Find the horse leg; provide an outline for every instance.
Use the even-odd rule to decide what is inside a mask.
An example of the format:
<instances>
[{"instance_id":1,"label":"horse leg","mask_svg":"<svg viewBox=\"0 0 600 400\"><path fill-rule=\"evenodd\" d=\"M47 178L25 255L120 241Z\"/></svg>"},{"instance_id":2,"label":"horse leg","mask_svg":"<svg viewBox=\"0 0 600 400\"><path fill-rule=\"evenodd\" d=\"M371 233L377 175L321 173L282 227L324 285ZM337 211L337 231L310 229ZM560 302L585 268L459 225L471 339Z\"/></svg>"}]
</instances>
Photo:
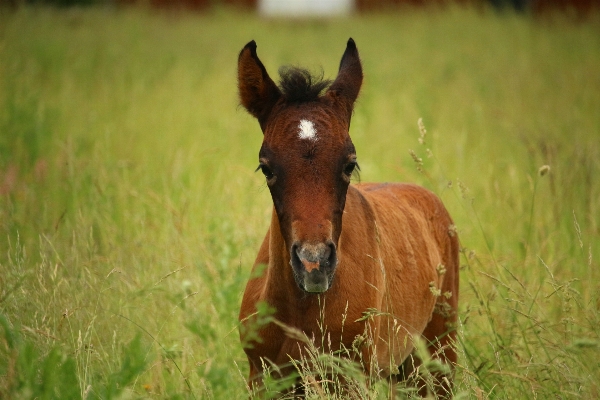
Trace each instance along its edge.
<instances>
[{"instance_id":1,"label":"horse leg","mask_svg":"<svg viewBox=\"0 0 600 400\"><path fill-rule=\"evenodd\" d=\"M437 359L449 367L449 372L439 371L432 372L433 380L433 392L436 398L450 398L452 393L452 389L453 369L456 364L457 356L455 348L456 342L456 333L455 329L456 315L456 310L448 311L448 307L443 305L448 303L442 303L444 312L436 309L430 322L423 333L424 338L428 344L428 350L433 359ZM453 315L446 315L450 313Z\"/></svg>"},{"instance_id":2,"label":"horse leg","mask_svg":"<svg viewBox=\"0 0 600 400\"><path fill-rule=\"evenodd\" d=\"M431 371L431 380L419 373L423 363L418 356L416 350L407 357L399 367L399 374L392 378L397 382L409 381L410 386L417 387L420 397L427 397L430 393L437 399L452 398L452 389L453 369L457 359L455 347L456 341L456 301L452 302L443 298L437 304L431 320L421 335L427 344L427 349L432 359L440 361L446 365L449 369Z\"/></svg>"},{"instance_id":3,"label":"horse leg","mask_svg":"<svg viewBox=\"0 0 600 400\"><path fill-rule=\"evenodd\" d=\"M447 245L445 259L446 263L440 295L437 300L431 319L421 336L427 341L429 354L447 366L446 372L440 370L433 372L433 393L436 398L452 398L452 384L454 368L457 362L456 345L456 334L458 315L459 267L458 253L459 245L457 238L453 236Z\"/></svg>"}]
</instances>

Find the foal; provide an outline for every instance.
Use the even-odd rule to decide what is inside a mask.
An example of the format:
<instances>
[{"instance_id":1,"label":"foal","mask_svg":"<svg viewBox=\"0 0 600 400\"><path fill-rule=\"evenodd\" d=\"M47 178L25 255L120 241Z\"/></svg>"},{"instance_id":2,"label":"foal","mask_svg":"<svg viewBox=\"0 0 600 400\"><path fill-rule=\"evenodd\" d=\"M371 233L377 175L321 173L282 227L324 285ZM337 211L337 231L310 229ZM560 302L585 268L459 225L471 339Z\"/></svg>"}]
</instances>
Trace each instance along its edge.
<instances>
[{"instance_id":1,"label":"foal","mask_svg":"<svg viewBox=\"0 0 600 400\"><path fill-rule=\"evenodd\" d=\"M424 337L432 355L451 366L457 361L453 346L458 296L458 256L459 244L450 216L439 199L426 189L410 184L368 184L350 185L351 174L358 167L356 151L349 135L349 129L354 103L359 93L363 78L361 64L355 42L350 38L340 64L338 75L333 82L316 80L303 69L282 69L280 86L276 85L257 56L256 43L252 40L240 52L238 62L238 84L241 103L258 121L264 135L259 155L259 168L264 175L274 203L270 226L261 246L244 293L240 314L241 336L250 365L249 383L260 389L264 365L279 365L283 374L291 373L290 360L300 359L305 345L284 332L286 326L296 328L310 337L320 337L322 326L326 327L329 338L321 351L357 348L358 339L367 332L370 337L356 349L365 371L387 377L394 374L414 349L414 338ZM257 305L262 302L274 308L274 320L250 334L256 321ZM439 394L450 393L449 380L439 375ZM369 309L370 317L363 317Z\"/></svg>"}]
</instances>

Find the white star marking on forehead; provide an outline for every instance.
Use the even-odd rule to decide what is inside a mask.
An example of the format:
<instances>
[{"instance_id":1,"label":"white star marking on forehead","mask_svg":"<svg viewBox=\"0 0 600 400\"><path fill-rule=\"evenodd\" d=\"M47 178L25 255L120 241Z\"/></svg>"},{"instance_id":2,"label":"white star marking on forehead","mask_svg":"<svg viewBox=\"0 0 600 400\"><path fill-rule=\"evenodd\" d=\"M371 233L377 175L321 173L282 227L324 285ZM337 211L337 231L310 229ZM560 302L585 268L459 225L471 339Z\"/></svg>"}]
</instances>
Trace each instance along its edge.
<instances>
[{"instance_id":1,"label":"white star marking on forehead","mask_svg":"<svg viewBox=\"0 0 600 400\"><path fill-rule=\"evenodd\" d=\"M316 134L317 133L315 128L313 122L312 122L308 120L302 119L299 124L298 129L299 127L298 137L301 139L308 139L314 141L316 141L318 138Z\"/></svg>"}]
</instances>

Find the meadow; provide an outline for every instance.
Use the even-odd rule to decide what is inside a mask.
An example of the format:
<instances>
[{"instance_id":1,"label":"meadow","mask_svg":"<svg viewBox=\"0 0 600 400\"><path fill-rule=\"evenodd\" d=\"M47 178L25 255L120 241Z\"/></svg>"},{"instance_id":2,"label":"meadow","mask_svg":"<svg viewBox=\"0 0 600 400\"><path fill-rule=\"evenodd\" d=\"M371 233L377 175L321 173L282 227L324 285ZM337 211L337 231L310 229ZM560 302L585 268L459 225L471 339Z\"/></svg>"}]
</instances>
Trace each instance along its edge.
<instances>
[{"instance_id":1,"label":"meadow","mask_svg":"<svg viewBox=\"0 0 600 400\"><path fill-rule=\"evenodd\" d=\"M158 12L143 8L107 8L59 9L22 7L16 10L0 9L0 399L84 398L88 399L171 398L248 399L247 362L238 337L237 316L244 286L270 219L272 202L261 173L255 173L262 136L257 122L238 105L236 80L237 54L251 38L258 42L258 53L273 77L281 64L301 65L334 78L347 38L354 37L363 61L365 81L352 121L351 132L361 168L360 181L415 181L440 195L453 217L462 245L458 353L454 391L456 398L494 399L599 398L600 389L600 182L600 14L583 21L553 14L540 19L482 8L409 9L328 20L264 20L253 14L218 7L204 13ZM387 398L387 382L375 382L354 396L371 399ZM406 399L417 395L409 390L398 393Z\"/></svg>"}]
</instances>

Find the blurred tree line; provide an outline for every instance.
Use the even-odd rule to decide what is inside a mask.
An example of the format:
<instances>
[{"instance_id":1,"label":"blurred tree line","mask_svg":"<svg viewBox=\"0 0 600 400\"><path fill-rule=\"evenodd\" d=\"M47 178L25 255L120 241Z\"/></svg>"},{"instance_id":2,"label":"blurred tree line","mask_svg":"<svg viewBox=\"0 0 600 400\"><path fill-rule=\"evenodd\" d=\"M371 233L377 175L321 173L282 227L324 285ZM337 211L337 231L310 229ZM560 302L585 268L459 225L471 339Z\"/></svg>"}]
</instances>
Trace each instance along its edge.
<instances>
[{"instance_id":1,"label":"blurred tree line","mask_svg":"<svg viewBox=\"0 0 600 400\"><path fill-rule=\"evenodd\" d=\"M27 5L43 4L57 6L65 7L81 5L86 6L88 5L108 3L107 1L101 0L0 0L0 5L16 7L16 6Z\"/></svg>"},{"instance_id":2,"label":"blurred tree line","mask_svg":"<svg viewBox=\"0 0 600 400\"><path fill-rule=\"evenodd\" d=\"M499 10L513 9L519 12L538 14L553 10L568 12L574 11L580 16L584 16L595 10L600 9L600 0L355 0L357 11L365 11L391 9L395 7L414 6L440 5L452 3L466 4L478 6L489 4ZM196 10L206 9L218 5L226 5L254 9L260 0L0 0L0 5L6 5L14 7L22 5L49 5L61 7L99 5L142 5L159 8L182 8Z\"/></svg>"}]
</instances>

